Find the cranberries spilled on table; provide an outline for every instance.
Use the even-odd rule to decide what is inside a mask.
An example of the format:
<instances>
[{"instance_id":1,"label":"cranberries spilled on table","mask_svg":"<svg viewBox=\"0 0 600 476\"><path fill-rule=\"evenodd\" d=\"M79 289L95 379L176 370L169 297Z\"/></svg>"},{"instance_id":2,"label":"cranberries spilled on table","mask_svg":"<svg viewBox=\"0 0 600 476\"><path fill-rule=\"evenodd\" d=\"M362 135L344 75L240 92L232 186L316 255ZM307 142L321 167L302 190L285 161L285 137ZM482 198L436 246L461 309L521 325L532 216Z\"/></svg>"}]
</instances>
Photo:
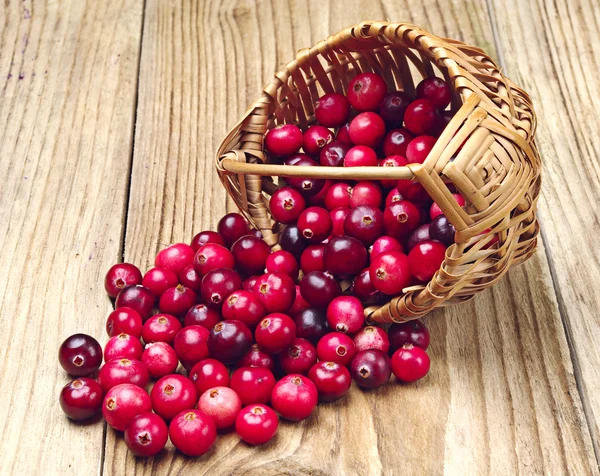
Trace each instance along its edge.
<instances>
[{"instance_id":1,"label":"cranberries spilled on table","mask_svg":"<svg viewBox=\"0 0 600 476\"><path fill-rule=\"evenodd\" d=\"M75 422L102 416L113 429L124 433L125 444L136 457L159 454L169 440L180 452L193 457L209 452L221 432L234 431L249 445L264 445L275 437L281 418L294 423L310 417L319 403L343 399L353 383L362 389L374 389L388 384L393 373L396 382L415 382L429 372L429 332L423 323L416 321L384 327L367 322L364 308L386 302L409 286L425 284L439 271L449 245L453 245L455 229L419 184L409 180L341 181L295 177L287 179L270 197L270 210L274 219L285 226L273 251L239 213L229 213L218 222L217 231L201 231L187 243L178 243L161 250L145 274L129 262L111 266L103 284L116 309L107 317L104 349L91 335L74 334L59 347L59 363L75 379L65 385L60 394L61 409ZM395 167L424 162L449 119L450 87L440 78L427 78L417 86L415 98L401 91L389 91L384 80L374 73L361 73L351 80L347 94L327 93L314 104L315 124L303 130L290 123L268 130L264 143L270 162L287 166L342 167L380 166ZM464 196L453 194L459 206L466 206Z\"/></svg>"}]
</instances>

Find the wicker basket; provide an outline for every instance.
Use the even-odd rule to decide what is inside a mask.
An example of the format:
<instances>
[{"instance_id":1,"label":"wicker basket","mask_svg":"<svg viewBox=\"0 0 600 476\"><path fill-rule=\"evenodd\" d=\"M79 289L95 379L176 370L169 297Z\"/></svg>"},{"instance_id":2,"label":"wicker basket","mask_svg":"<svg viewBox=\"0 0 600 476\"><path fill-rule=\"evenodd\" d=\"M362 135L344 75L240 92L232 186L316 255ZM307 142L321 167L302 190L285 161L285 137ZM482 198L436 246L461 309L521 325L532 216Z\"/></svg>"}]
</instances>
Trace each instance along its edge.
<instances>
[{"instance_id":1,"label":"wicker basket","mask_svg":"<svg viewBox=\"0 0 600 476\"><path fill-rule=\"evenodd\" d=\"M456 228L455 243L449 247L441 268L427 285L412 286L383 306L366 309L371 320L379 322L402 322L419 317L438 306L466 301L476 293L492 285L512 266L528 259L535 250L539 227L536 217L536 204L540 187L540 160L534 141L536 119L529 96L503 75L491 59L480 49L455 40L440 38L412 24L368 21L349 27L308 49L299 50L296 58L283 68L222 142L217 153L217 169L223 184L242 212L261 232L270 246L277 246L278 234L284 227L273 221L268 210L268 196L278 187L279 177L300 176L316 178L367 180L372 179L411 179L420 182ZM264 133L270 128L281 123L294 123L303 128L314 122L313 103L324 94L332 91L345 93L349 80L358 73L368 71L378 73L386 79L389 88L414 93L416 78L438 75L443 77L453 88L452 109L457 111L423 164L412 164L407 167L306 167L269 164L263 150ZM450 194L449 182L467 199L467 206L461 209Z\"/></svg>"}]
</instances>

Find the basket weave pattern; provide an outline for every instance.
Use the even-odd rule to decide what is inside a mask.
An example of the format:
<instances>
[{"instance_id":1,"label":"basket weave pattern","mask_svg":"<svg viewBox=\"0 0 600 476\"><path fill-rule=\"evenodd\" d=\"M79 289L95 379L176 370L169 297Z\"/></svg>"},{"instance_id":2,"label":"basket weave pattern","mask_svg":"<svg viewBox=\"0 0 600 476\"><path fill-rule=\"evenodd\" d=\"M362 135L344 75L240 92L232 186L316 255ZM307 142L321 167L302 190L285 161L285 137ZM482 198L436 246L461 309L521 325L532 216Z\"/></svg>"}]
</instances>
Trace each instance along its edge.
<instances>
[{"instance_id":1,"label":"basket weave pattern","mask_svg":"<svg viewBox=\"0 0 600 476\"><path fill-rule=\"evenodd\" d=\"M494 283L512 266L528 259L535 250L539 227L535 214L540 185L540 160L534 141L536 118L528 95L503 75L491 59L480 49L455 40L440 38L414 25L404 23L365 22L347 28L310 48L299 51L296 58L285 66L265 88L260 99L255 102L222 142L217 153L217 169L224 185L242 212L262 234L271 246L276 247L282 225L273 221L268 210L268 197L279 185L279 177L298 176L366 180L406 178L420 182L456 229L455 243L448 248L442 267L427 285L412 286L383 306L368 308L370 319L379 322L401 322L420 317L437 306L465 301ZM357 74L368 71L378 73L385 79L390 90L403 90L414 97L416 80L412 77L443 76L453 89L452 110L457 111L423 164L411 164L407 167L361 167L353 168L321 167L294 167L270 164L263 150L264 135L269 128L282 123L294 123L303 129L314 122L313 103L326 92L345 93L349 81ZM467 206L462 208L455 202L448 187L449 182L466 198Z\"/></svg>"}]
</instances>

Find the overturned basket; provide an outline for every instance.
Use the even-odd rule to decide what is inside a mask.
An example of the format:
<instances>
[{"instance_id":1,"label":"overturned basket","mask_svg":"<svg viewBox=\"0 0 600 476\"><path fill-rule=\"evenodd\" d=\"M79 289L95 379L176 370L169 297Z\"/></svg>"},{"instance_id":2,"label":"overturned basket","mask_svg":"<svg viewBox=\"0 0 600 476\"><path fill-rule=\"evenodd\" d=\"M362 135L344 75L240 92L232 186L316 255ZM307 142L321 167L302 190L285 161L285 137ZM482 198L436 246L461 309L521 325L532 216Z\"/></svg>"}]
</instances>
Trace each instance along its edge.
<instances>
[{"instance_id":1,"label":"overturned basket","mask_svg":"<svg viewBox=\"0 0 600 476\"><path fill-rule=\"evenodd\" d=\"M412 179L422 184L456 229L455 243L448 248L442 267L427 285L412 286L383 306L368 309L371 320L382 322L401 322L419 317L438 306L466 301L476 293L492 285L512 266L524 262L534 252L539 228L535 214L540 185L540 161L534 141L536 119L528 95L501 74L497 66L481 49L453 40L437 37L411 24L379 22L365 22L347 28L310 48L298 51L297 58L286 65L265 88L262 97L255 102L222 142L217 153L217 168L222 182L240 209L273 247L277 245L278 234L284 227L270 218L268 196L279 186L272 178L295 176L315 178L369 180L388 179ZM263 150L264 135L268 129L283 123L294 123L303 128L314 122L313 104L323 93L336 92L345 93L350 79L357 74L366 71L376 72L385 78L389 88L402 90L414 96L415 84L413 77L443 76L453 89L452 109L457 111L423 164L411 164L407 167L306 167L269 164ZM467 199L467 207L461 208L452 197L447 184L451 184Z\"/></svg>"}]
</instances>

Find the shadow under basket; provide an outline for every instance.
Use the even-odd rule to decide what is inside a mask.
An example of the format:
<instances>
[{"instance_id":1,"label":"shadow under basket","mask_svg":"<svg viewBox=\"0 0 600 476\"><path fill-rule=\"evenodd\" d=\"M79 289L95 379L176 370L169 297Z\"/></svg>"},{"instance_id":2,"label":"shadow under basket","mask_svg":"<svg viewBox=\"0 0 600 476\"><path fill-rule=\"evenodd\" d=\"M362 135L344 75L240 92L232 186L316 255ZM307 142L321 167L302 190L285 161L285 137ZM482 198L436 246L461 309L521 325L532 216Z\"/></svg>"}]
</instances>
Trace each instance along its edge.
<instances>
[{"instance_id":1,"label":"shadow under basket","mask_svg":"<svg viewBox=\"0 0 600 476\"><path fill-rule=\"evenodd\" d=\"M428 284L408 287L384 305L366 308L367 316L374 322L402 322L420 317L438 306L463 302L496 282L512 266L526 261L535 251L539 227L536 217L536 204L539 193L541 163L534 141L536 119L529 96L503 75L491 59L480 49L455 40L440 38L412 24L368 21L346 28L311 48L299 50L295 59L286 65L265 88L261 97L250 108L220 144L216 159L217 170L226 189L247 219L259 230L270 247L277 247L278 235L285 226L272 220L269 209L269 196L289 176L352 180L410 179L422 185L456 229L455 243L448 248L442 266ZM332 92L345 93L350 79L362 72L374 72L385 78L389 90L402 90L414 97L416 84L424 77L441 76L451 86L453 97L451 107L455 114L440 136L423 164L411 164L406 167L309 167L270 164L263 149L264 133L278 124L293 123L303 129L315 122L313 104L324 94ZM452 197L449 184L464 196L467 204L461 208Z\"/></svg>"}]
</instances>

